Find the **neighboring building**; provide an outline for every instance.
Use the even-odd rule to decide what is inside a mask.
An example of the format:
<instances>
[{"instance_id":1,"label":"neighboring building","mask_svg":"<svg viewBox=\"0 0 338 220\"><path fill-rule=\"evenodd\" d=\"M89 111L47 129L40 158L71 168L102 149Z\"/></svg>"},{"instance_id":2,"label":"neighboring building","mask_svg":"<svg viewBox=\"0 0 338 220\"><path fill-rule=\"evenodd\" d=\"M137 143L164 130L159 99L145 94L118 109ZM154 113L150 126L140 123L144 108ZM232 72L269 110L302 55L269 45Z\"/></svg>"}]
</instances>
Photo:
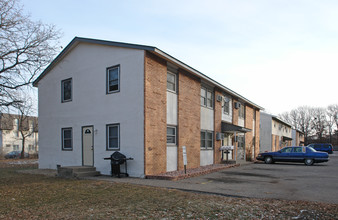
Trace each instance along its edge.
<instances>
[{"instance_id":1,"label":"neighboring building","mask_svg":"<svg viewBox=\"0 0 338 220\"><path fill-rule=\"evenodd\" d=\"M22 151L22 138L21 133L19 129L19 115L12 114L8 114L0 113L0 154L4 155L12 151ZM26 137L25 140L25 152L31 154L38 154L38 121L37 117L25 116L25 120L23 124L22 128Z\"/></svg>"},{"instance_id":2,"label":"neighboring building","mask_svg":"<svg viewBox=\"0 0 338 220\"><path fill-rule=\"evenodd\" d=\"M276 151L286 146L291 146L292 136L292 129L291 125L283 121L279 118L276 116L262 112L261 111L260 120L260 152L272 151Z\"/></svg>"},{"instance_id":3,"label":"neighboring building","mask_svg":"<svg viewBox=\"0 0 338 220\"><path fill-rule=\"evenodd\" d=\"M301 131L297 129L292 129L292 146L304 146L304 133Z\"/></svg>"},{"instance_id":4,"label":"neighboring building","mask_svg":"<svg viewBox=\"0 0 338 220\"><path fill-rule=\"evenodd\" d=\"M128 162L128 171L131 176L142 177L183 169L182 146L186 146L188 164L186 168L194 168L205 165L222 163L221 145L234 145L236 149L230 154L233 160L240 161L253 159L259 152L259 124L261 107L155 47L75 37L70 43L38 78L33 84L39 89L39 131L40 138L39 167L56 169L56 165L66 166L79 165L95 166L102 174L110 174L110 162L102 159L117 151L135 159Z\"/></svg>"}]
</instances>

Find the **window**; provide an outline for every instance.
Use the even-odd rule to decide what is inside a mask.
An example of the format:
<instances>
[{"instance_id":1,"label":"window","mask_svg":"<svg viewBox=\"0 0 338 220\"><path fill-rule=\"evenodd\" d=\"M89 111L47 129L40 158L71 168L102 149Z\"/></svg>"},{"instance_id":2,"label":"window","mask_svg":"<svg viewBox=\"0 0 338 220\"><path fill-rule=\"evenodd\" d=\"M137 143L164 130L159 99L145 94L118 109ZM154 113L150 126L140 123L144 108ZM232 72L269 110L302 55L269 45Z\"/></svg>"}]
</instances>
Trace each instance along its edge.
<instances>
[{"instance_id":1,"label":"window","mask_svg":"<svg viewBox=\"0 0 338 220\"><path fill-rule=\"evenodd\" d=\"M110 93L119 92L120 86L119 87L120 81L120 66L118 65L119 66L115 66L107 68L107 93Z\"/></svg>"},{"instance_id":2,"label":"window","mask_svg":"<svg viewBox=\"0 0 338 220\"><path fill-rule=\"evenodd\" d=\"M167 144L171 144L176 145L176 127L169 127L168 125L167 130Z\"/></svg>"},{"instance_id":3,"label":"window","mask_svg":"<svg viewBox=\"0 0 338 220\"><path fill-rule=\"evenodd\" d=\"M176 92L176 75L170 72L167 72L167 90L174 92Z\"/></svg>"},{"instance_id":4,"label":"window","mask_svg":"<svg viewBox=\"0 0 338 220\"><path fill-rule=\"evenodd\" d=\"M245 109L243 104L241 104L239 110L239 117L244 119L245 117L245 113L244 109Z\"/></svg>"},{"instance_id":5,"label":"window","mask_svg":"<svg viewBox=\"0 0 338 220\"><path fill-rule=\"evenodd\" d=\"M211 131L201 131L201 148L204 149L212 149L213 147L213 132Z\"/></svg>"},{"instance_id":6,"label":"window","mask_svg":"<svg viewBox=\"0 0 338 220\"><path fill-rule=\"evenodd\" d=\"M226 97L224 97L224 102L223 113L226 114L230 114L230 99Z\"/></svg>"},{"instance_id":7,"label":"window","mask_svg":"<svg viewBox=\"0 0 338 220\"><path fill-rule=\"evenodd\" d=\"M119 150L120 148L119 137L120 131L120 125L118 124L109 124L111 125L107 125L107 150Z\"/></svg>"},{"instance_id":8,"label":"window","mask_svg":"<svg viewBox=\"0 0 338 220\"><path fill-rule=\"evenodd\" d=\"M72 128L62 128L62 150L73 150L72 139Z\"/></svg>"},{"instance_id":9,"label":"window","mask_svg":"<svg viewBox=\"0 0 338 220\"><path fill-rule=\"evenodd\" d=\"M245 136L243 135L239 135L237 136L238 146L239 148L243 148L244 150L245 146Z\"/></svg>"},{"instance_id":10,"label":"window","mask_svg":"<svg viewBox=\"0 0 338 220\"><path fill-rule=\"evenodd\" d=\"M201 87L201 105L204 106L211 108L213 108L213 92L210 90L203 87Z\"/></svg>"},{"instance_id":11,"label":"window","mask_svg":"<svg viewBox=\"0 0 338 220\"><path fill-rule=\"evenodd\" d=\"M6 147L9 148L12 146L9 144L7 144Z\"/></svg>"},{"instance_id":12,"label":"window","mask_svg":"<svg viewBox=\"0 0 338 220\"><path fill-rule=\"evenodd\" d=\"M29 149L29 151L33 151L34 150L34 146L32 145L28 145Z\"/></svg>"},{"instance_id":13,"label":"window","mask_svg":"<svg viewBox=\"0 0 338 220\"><path fill-rule=\"evenodd\" d=\"M19 145L13 145L13 151L18 151L19 149Z\"/></svg>"},{"instance_id":14,"label":"window","mask_svg":"<svg viewBox=\"0 0 338 220\"><path fill-rule=\"evenodd\" d=\"M61 96L62 102L65 102L72 101L72 79L70 78L71 79L62 80L61 83L61 92L62 92Z\"/></svg>"},{"instance_id":15,"label":"window","mask_svg":"<svg viewBox=\"0 0 338 220\"><path fill-rule=\"evenodd\" d=\"M280 150L282 151L280 152L285 153L291 153L292 149L291 147L286 147Z\"/></svg>"}]
</instances>

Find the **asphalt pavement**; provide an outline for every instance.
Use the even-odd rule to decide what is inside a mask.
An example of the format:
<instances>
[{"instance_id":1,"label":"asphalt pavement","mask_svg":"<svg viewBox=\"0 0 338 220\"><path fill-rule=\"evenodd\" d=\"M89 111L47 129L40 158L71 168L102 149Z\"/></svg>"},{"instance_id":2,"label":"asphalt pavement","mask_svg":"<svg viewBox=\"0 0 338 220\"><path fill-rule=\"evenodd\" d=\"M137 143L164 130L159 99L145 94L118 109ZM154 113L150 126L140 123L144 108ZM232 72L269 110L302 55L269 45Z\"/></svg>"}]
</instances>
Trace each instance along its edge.
<instances>
[{"instance_id":1,"label":"asphalt pavement","mask_svg":"<svg viewBox=\"0 0 338 220\"><path fill-rule=\"evenodd\" d=\"M311 166L306 166L302 163L277 163L273 164L255 163L251 163L241 166L220 171L202 176L176 181L161 180L133 178L114 178L106 176L96 177L94 178L109 181L168 188L203 193L207 193L232 197L247 198L266 198L292 200L297 200L322 202L338 204L338 153L337 151L332 155L330 155L330 161L326 163L322 163Z\"/></svg>"}]
</instances>

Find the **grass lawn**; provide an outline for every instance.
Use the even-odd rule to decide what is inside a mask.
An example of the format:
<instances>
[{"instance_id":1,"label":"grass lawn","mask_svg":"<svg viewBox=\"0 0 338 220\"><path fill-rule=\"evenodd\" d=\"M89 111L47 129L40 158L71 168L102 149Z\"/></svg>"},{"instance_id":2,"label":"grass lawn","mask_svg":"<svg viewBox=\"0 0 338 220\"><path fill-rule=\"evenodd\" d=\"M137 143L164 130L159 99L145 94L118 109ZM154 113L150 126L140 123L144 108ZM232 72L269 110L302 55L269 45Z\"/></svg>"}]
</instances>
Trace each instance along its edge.
<instances>
[{"instance_id":1,"label":"grass lawn","mask_svg":"<svg viewBox=\"0 0 338 220\"><path fill-rule=\"evenodd\" d=\"M192 193L165 189L99 181L64 179L37 175L18 173L17 170L37 168L37 164L8 165L0 161L0 219L107 219L118 218L123 219L127 218L132 219L212 219L216 218L223 219L270 219L274 218L281 219L290 219L298 216L307 219L338 219L338 205L298 201L289 201L265 199L242 199Z\"/></svg>"}]
</instances>

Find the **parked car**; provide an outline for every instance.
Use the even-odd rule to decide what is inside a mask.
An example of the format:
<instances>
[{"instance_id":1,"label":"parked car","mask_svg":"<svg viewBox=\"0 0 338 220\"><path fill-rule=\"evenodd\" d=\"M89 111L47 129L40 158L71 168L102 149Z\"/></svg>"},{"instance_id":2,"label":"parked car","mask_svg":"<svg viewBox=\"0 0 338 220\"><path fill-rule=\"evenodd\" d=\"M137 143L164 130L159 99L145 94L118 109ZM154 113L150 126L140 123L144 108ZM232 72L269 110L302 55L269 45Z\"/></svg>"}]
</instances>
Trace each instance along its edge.
<instances>
[{"instance_id":1,"label":"parked car","mask_svg":"<svg viewBox=\"0 0 338 220\"><path fill-rule=\"evenodd\" d=\"M321 151L326 152L330 154L334 153L333 152L333 148L331 144L327 143L314 143L307 146L310 147L311 147L317 151Z\"/></svg>"},{"instance_id":2,"label":"parked car","mask_svg":"<svg viewBox=\"0 0 338 220\"><path fill-rule=\"evenodd\" d=\"M307 165L312 165L315 163L327 162L329 160L328 153L324 152L318 152L312 148L311 147L303 146L296 146L294 147L286 147L276 152L273 152L261 153L255 158L258 160L264 161L266 164L270 164L276 162L304 162L306 166Z\"/></svg>"},{"instance_id":3,"label":"parked car","mask_svg":"<svg viewBox=\"0 0 338 220\"><path fill-rule=\"evenodd\" d=\"M8 153L5 155L6 160L7 159L14 158L20 158L21 156L21 151L12 151ZM28 153L25 153L24 156L25 158L29 157Z\"/></svg>"}]
</instances>

